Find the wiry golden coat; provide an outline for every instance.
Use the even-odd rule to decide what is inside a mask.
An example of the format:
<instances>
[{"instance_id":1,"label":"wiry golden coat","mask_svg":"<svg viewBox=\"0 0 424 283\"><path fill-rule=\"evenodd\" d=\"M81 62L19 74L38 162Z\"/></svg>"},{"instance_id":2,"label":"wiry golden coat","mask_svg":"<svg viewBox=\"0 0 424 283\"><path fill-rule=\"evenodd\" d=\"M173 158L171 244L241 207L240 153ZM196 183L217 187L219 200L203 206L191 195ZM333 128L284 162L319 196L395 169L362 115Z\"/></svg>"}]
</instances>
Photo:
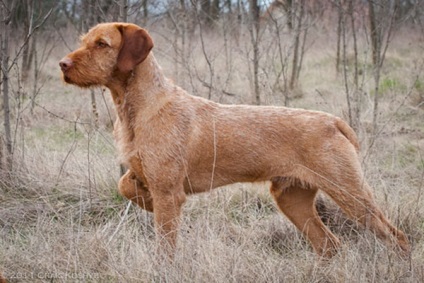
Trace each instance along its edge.
<instances>
[{"instance_id":1,"label":"wiry golden coat","mask_svg":"<svg viewBox=\"0 0 424 283\"><path fill-rule=\"evenodd\" d=\"M152 53L153 41L147 32L135 25L120 23L98 24L82 37L81 48L67 55L60 63L65 81L82 87L105 86L110 89L118 114L114 129L114 133L121 160L130 170L120 179L119 188L121 193L144 209L154 212L158 238L162 244L171 249L175 248L176 234L181 208L188 194L201 192L236 182L272 181L271 192L281 210L307 237L318 254L329 257L333 255L339 246L339 241L320 220L314 206L316 194L319 188L328 195L352 218L370 228L381 239L388 244L397 246L403 254L408 254L410 249L406 235L389 223L375 203L369 187L363 177L358 158L359 147L356 136L352 129L341 119L326 113L281 107L264 107L237 105L222 105L202 98L191 96L164 76Z\"/></svg>"}]
</instances>

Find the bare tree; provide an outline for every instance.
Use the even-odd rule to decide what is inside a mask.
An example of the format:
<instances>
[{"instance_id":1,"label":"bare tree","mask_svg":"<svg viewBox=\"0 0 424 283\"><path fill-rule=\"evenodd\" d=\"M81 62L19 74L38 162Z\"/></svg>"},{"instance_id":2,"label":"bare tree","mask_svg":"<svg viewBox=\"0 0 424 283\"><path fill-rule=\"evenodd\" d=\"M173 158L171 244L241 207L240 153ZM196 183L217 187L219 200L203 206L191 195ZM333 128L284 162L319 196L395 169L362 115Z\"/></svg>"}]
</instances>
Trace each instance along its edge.
<instances>
[{"instance_id":1,"label":"bare tree","mask_svg":"<svg viewBox=\"0 0 424 283\"><path fill-rule=\"evenodd\" d=\"M8 169L12 167L13 155L13 143L11 127L11 114L9 86L10 80L9 79L10 72L14 66L17 67L18 61L21 57L25 49L37 30L45 23L52 13L53 9L50 9L41 19L36 25L34 20L30 30L26 31L23 41L17 47L13 58L10 57L9 43L10 35L12 31L12 25L13 19L16 15L16 11L19 0L14 0L12 1L0 1L1 12L1 24L0 41L1 45L0 60L2 80L1 81L3 96L4 120L4 124L6 152L6 161ZM18 84L20 84L19 77L20 79L19 70L17 70L18 74ZM17 129L17 122L15 129ZM23 97L17 97L21 99Z\"/></svg>"},{"instance_id":2,"label":"bare tree","mask_svg":"<svg viewBox=\"0 0 424 283\"><path fill-rule=\"evenodd\" d=\"M143 24L146 25L149 15L148 2L147 0L142 0L142 4L143 18Z\"/></svg>"},{"instance_id":3,"label":"bare tree","mask_svg":"<svg viewBox=\"0 0 424 283\"><path fill-rule=\"evenodd\" d=\"M265 37L269 42L268 46L262 46L262 49L267 50L265 56L269 57L269 50L275 50L276 54L276 58L270 60L278 60L280 65L277 69L269 70L264 74L267 76L275 74L274 82L271 87L273 93L278 90L284 94L284 103L287 107L289 104L290 94L298 85L299 80L304 58L306 51L306 45L308 33L311 23L310 18L307 12L308 4L305 0L273 0L270 4L268 8L261 17L261 26L266 27L266 31L271 33L271 37L267 36Z\"/></svg>"},{"instance_id":4,"label":"bare tree","mask_svg":"<svg viewBox=\"0 0 424 283\"><path fill-rule=\"evenodd\" d=\"M378 111L380 93L379 92L379 88L382 66L384 62L386 52L393 35L396 11L398 1L371 0L368 2L369 12L370 38L372 51L373 72L375 85L374 92L373 124L373 130L375 135L377 133Z\"/></svg>"},{"instance_id":5,"label":"bare tree","mask_svg":"<svg viewBox=\"0 0 424 283\"><path fill-rule=\"evenodd\" d=\"M3 169L3 163L4 161L3 162L4 156L3 142L3 138L1 134L0 136L0 173Z\"/></svg>"},{"instance_id":6,"label":"bare tree","mask_svg":"<svg viewBox=\"0 0 424 283\"><path fill-rule=\"evenodd\" d=\"M354 88L352 93L353 95L353 107L351 111L351 117L350 124L355 131L359 132L360 128L360 123L361 119L360 115L361 113L360 108L361 110L362 94L363 96L362 86L360 86L359 77L359 69L358 50L356 30L355 16L354 9L354 0L349 0L348 7L348 12L350 16L351 28L352 37L353 41L352 40L354 55L354 69L353 80Z\"/></svg>"},{"instance_id":7,"label":"bare tree","mask_svg":"<svg viewBox=\"0 0 424 283\"><path fill-rule=\"evenodd\" d=\"M359 82L359 72L358 49L357 42L354 5L355 0L348 0L344 1L338 0L335 3L338 15L337 42L336 70L339 71L340 60L343 64L343 80L345 89L347 106L348 108L348 119L350 126L358 132L360 129L360 119L361 97L363 93ZM352 42L354 55L353 58L353 68L350 69L347 55L350 49L347 44L349 33L352 37ZM353 71L353 87L351 87L351 81L350 76ZM349 32L349 26L350 27L350 34Z\"/></svg>"},{"instance_id":8,"label":"bare tree","mask_svg":"<svg viewBox=\"0 0 424 283\"><path fill-rule=\"evenodd\" d=\"M207 64L209 72L209 79L210 80L206 81L202 79L198 76L199 80L207 87L208 87L208 99L211 99L212 97L214 74L214 68L210 57L206 49L206 47L204 37L204 32L205 32L204 28L204 24L202 24L199 13L198 14L197 9L195 9L196 13L196 18L198 22L199 30L199 34L202 50L203 55ZM204 3L208 1L203 1L204 2L201 2L203 8Z\"/></svg>"},{"instance_id":9,"label":"bare tree","mask_svg":"<svg viewBox=\"0 0 424 283\"><path fill-rule=\"evenodd\" d=\"M219 17L220 9L220 0L200 0L200 17L205 25L205 26L213 28L214 26L215 20L216 22ZM197 7L194 8L197 10Z\"/></svg>"},{"instance_id":10,"label":"bare tree","mask_svg":"<svg viewBox=\"0 0 424 283\"><path fill-rule=\"evenodd\" d=\"M4 122L5 139L6 153L6 168L11 170L12 166L12 150L13 148L12 144L11 131L10 114L9 93L9 74L10 68L9 61L10 57L9 52L9 45L10 31L11 17L14 10L16 6L16 0L14 1L0 1L1 9L1 23L0 42L1 46L0 51L0 61L2 78L1 83L3 94Z\"/></svg>"},{"instance_id":11,"label":"bare tree","mask_svg":"<svg viewBox=\"0 0 424 283\"><path fill-rule=\"evenodd\" d=\"M342 26L344 14L344 10L342 4L342 0L336 0L335 3L337 7L337 16L338 14L337 23L337 38L336 43L337 41L336 48L336 63L335 65L337 74L339 74L340 70L340 66L341 58L340 56L341 52L341 46L342 30Z\"/></svg>"},{"instance_id":12,"label":"bare tree","mask_svg":"<svg viewBox=\"0 0 424 283\"><path fill-rule=\"evenodd\" d=\"M171 44L172 44L174 52L174 68L175 76L179 81L180 77L180 65L186 66L186 58L185 54L186 50L187 35L188 23L188 18L189 10L186 4L186 0L180 0L178 4L174 2L174 6L168 8L167 14L169 17L173 30L174 30ZM191 5L195 6L197 2L191 1ZM196 23L198 17L195 15Z\"/></svg>"},{"instance_id":13,"label":"bare tree","mask_svg":"<svg viewBox=\"0 0 424 283\"><path fill-rule=\"evenodd\" d=\"M289 12L291 8L286 7L292 3L289 1L275 0L270 5L261 18L262 25L266 25L270 21L272 25L270 27L273 36L277 54L276 56L279 63L279 69L274 70L275 76L274 82L271 89L273 93L278 91L283 93L284 99L284 105L289 107L289 99L290 99L288 87L288 75L287 75L289 63L290 52L285 51L287 43L284 39L286 35L284 31L288 28L290 31L292 27L288 20L281 21L278 16L278 11L284 11L286 18L288 18ZM272 58L268 60L276 60Z\"/></svg>"},{"instance_id":14,"label":"bare tree","mask_svg":"<svg viewBox=\"0 0 424 283\"><path fill-rule=\"evenodd\" d=\"M248 28L249 30L251 42L253 49L253 78L255 103L260 106L261 100L259 84L259 67L260 53L259 49L260 39L260 8L259 4L257 0L250 0L249 5L249 9L250 19Z\"/></svg>"},{"instance_id":15,"label":"bare tree","mask_svg":"<svg viewBox=\"0 0 424 283\"><path fill-rule=\"evenodd\" d=\"M128 0L120 0L119 7L119 21L126 22L128 21ZM147 2L145 1L144 1L145 3Z\"/></svg>"},{"instance_id":16,"label":"bare tree","mask_svg":"<svg viewBox=\"0 0 424 283\"><path fill-rule=\"evenodd\" d=\"M35 36L32 36L32 40L25 44L22 52L21 73L21 79L25 82L28 78L32 63L35 50L35 43L36 39ZM36 1L29 0L25 0L20 3L23 15L22 14L23 25L26 33L32 30L34 22L34 12Z\"/></svg>"},{"instance_id":17,"label":"bare tree","mask_svg":"<svg viewBox=\"0 0 424 283\"><path fill-rule=\"evenodd\" d=\"M294 14L291 16L295 18L294 23L295 27L294 48L293 54L292 69L289 86L290 89L293 90L297 84L300 72L303 55L303 51L302 50L304 46L306 40L307 30L307 25L305 25L305 0L302 0L293 2L296 7L292 7L292 13ZM300 39L303 31L303 41ZM298 16L295 16L298 10L299 10Z\"/></svg>"},{"instance_id":18,"label":"bare tree","mask_svg":"<svg viewBox=\"0 0 424 283\"><path fill-rule=\"evenodd\" d=\"M220 11L220 0L212 0L211 10L210 12L210 16L212 21L215 22L219 19Z\"/></svg>"},{"instance_id":19,"label":"bare tree","mask_svg":"<svg viewBox=\"0 0 424 283\"><path fill-rule=\"evenodd\" d=\"M283 11L286 17L286 22L289 29L292 30L293 28L293 16L294 16L292 12L293 0L273 0L269 5L269 6L261 18L262 20L266 20L270 18L274 18L275 19L274 13L278 12L279 11Z\"/></svg>"}]
</instances>

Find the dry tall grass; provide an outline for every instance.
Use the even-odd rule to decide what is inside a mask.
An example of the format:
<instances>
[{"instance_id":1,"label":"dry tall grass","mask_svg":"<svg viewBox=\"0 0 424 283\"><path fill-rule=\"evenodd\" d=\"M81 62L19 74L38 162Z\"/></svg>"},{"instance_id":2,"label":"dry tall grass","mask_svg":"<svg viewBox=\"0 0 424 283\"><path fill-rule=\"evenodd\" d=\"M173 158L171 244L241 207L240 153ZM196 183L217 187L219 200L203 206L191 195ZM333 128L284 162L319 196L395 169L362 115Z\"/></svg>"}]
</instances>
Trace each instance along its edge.
<instances>
[{"instance_id":1,"label":"dry tall grass","mask_svg":"<svg viewBox=\"0 0 424 283\"><path fill-rule=\"evenodd\" d=\"M338 255L328 262L320 262L295 227L279 213L268 194L268 184L236 184L229 187L189 198L185 208L175 261L171 263L162 262L156 253L152 215L135 207L117 194L119 168L115 158L110 117L113 113L107 92L97 96L100 125L97 129L92 124L90 97L87 91L65 86L61 81L57 62L66 52L58 47L41 74L45 80L33 117L23 107L16 128L15 164L13 172L2 172L0 183L0 269L11 282L308 282L424 282L424 204L423 195L424 167L424 111L421 100L424 96L423 57L423 41L414 33L396 37L388 51L382 81L381 113L379 118L381 131L374 141L368 130L372 115L372 79L365 53L363 76L366 94L363 106L361 138L364 170L380 205L393 222L407 233L413 245L411 259L402 260L394 252L380 243L374 236L346 220L330 202L326 199L329 225L343 239L343 247ZM316 30L310 40L300 80L301 84L291 100L291 106L322 110L344 117L346 111L345 95L341 77L337 77L334 70L335 41L332 36ZM214 69L212 99L228 103L250 103L252 99L248 62L250 53L248 37L226 39L220 34L205 34L206 51ZM156 42L155 54L167 74L194 94L206 96L208 89L198 79L209 80L209 75L197 33L185 52L184 61L174 55L176 48L168 39L173 34L162 27L153 25L150 29ZM267 73L278 65L269 52L262 57L262 100L269 104L282 104L282 93L271 92L272 74ZM264 36L264 44L273 37L270 33ZM220 89L236 95L230 96L223 94Z\"/></svg>"}]
</instances>

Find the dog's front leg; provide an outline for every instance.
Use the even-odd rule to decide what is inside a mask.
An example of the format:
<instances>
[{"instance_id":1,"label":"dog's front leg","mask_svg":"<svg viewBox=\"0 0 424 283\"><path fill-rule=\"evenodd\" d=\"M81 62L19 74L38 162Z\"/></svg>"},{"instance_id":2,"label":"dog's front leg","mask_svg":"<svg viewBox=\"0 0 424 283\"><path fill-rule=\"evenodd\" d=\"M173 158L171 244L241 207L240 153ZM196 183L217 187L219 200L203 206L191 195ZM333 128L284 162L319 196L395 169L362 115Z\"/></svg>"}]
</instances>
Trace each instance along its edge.
<instances>
[{"instance_id":1,"label":"dog's front leg","mask_svg":"<svg viewBox=\"0 0 424 283\"><path fill-rule=\"evenodd\" d=\"M120 178L119 185L118 185L120 193L125 197L135 203L140 207L148 211L153 212L153 200L151 195L148 189L144 183L140 180L132 170L128 170L126 174Z\"/></svg>"},{"instance_id":2,"label":"dog's front leg","mask_svg":"<svg viewBox=\"0 0 424 283\"><path fill-rule=\"evenodd\" d=\"M175 187L169 187L165 189L157 187L151 188L151 192L153 199L155 226L158 243L160 248L172 257L174 251L176 246L176 240L182 207L186 199L186 195L183 188L183 183Z\"/></svg>"}]
</instances>

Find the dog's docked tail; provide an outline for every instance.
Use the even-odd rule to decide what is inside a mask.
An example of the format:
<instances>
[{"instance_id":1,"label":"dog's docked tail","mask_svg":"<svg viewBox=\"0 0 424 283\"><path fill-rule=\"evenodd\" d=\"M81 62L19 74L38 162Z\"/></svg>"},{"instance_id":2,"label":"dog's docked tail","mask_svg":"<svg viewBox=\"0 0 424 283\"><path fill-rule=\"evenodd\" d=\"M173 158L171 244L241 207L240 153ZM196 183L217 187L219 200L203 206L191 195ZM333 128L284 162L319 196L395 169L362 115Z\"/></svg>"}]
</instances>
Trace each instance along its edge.
<instances>
[{"instance_id":1,"label":"dog's docked tail","mask_svg":"<svg viewBox=\"0 0 424 283\"><path fill-rule=\"evenodd\" d=\"M339 130L351 143L355 148L357 152L358 153L359 153L360 147L357 136L353 129L344 121L341 119L337 117L336 120L336 125Z\"/></svg>"}]
</instances>

